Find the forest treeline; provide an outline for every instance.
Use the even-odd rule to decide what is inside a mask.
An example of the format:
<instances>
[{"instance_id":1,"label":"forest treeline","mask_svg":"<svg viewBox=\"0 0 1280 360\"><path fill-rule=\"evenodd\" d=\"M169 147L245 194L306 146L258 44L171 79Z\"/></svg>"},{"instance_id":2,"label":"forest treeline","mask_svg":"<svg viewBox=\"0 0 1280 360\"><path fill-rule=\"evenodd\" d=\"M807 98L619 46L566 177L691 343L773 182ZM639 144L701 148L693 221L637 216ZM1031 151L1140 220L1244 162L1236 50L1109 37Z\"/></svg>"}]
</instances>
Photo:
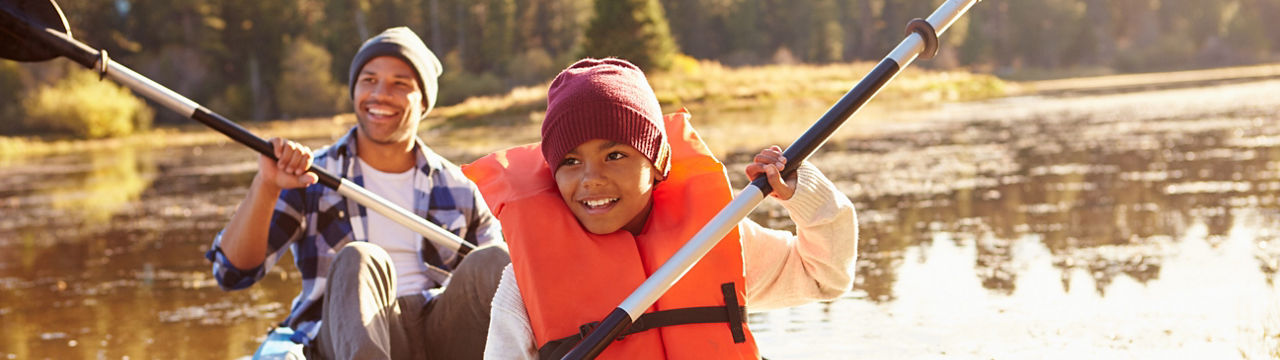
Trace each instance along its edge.
<instances>
[{"instance_id":1,"label":"forest treeline","mask_svg":"<svg viewBox=\"0 0 1280 360\"><path fill-rule=\"evenodd\" d=\"M330 115L347 109L346 68L360 41L390 26L408 26L420 35L445 64L440 103L448 105L472 95L498 93L516 86L544 82L577 57L614 55L633 59L652 72L663 69L679 58L708 60L731 66L789 63L827 63L879 59L902 38L904 25L912 18L928 16L941 0L261 0L58 0L78 39L109 51L112 58L201 103L235 119L267 119ZM1280 22L1265 20L1280 18L1280 0L987 0L979 3L946 34L939 57L923 65L939 68L961 67L1001 75L1079 71L1136 72L1232 65L1272 60L1280 49ZM0 115L21 116L39 88L68 77L68 64L20 65L3 60L0 64L0 93ZM156 122L180 122L179 116L157 111Z\"/></svg>"}]
</instances>

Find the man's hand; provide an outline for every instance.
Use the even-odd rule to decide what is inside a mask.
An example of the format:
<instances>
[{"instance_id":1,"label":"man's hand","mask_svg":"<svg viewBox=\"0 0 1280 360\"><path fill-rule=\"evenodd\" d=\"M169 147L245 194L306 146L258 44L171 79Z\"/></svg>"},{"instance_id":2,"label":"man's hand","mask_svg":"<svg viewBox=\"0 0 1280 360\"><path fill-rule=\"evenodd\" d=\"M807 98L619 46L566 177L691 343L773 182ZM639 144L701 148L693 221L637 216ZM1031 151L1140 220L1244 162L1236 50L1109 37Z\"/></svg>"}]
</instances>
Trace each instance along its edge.
<instances>
[{"instance_id":1,"label":"man's hand","mask_svg":"<svg viewBox=\"0 0 1280 360\"><path fill-rule=\"evenodd\" d=\"M796 182L794 172L786 183L781 177L780 172L784 169L787 159L783 156L782 149L775 145L763 150L753 158L753 162L745 167L745 172L749 180L753 179L762 173L766 174L768 181L773 189L770 195L781 200L788 200L793 196L796 190Z\"/></svg>"},{"instance_id":2,"label":"man's hand","mask_svg":"<svg viewBox=\"0 0 1280 360\"><path fill-rule=\"evenodd\" d=\"M298 188L308 186L317 182L318 178L315 174L307 171L312 164L313 156L311 149L299 143L276 137L269 140L273 147L277 162L266 156L259 156L259 170L258 175L261 181L260 185L276 190Z\"/></svg>"}]
</instances>

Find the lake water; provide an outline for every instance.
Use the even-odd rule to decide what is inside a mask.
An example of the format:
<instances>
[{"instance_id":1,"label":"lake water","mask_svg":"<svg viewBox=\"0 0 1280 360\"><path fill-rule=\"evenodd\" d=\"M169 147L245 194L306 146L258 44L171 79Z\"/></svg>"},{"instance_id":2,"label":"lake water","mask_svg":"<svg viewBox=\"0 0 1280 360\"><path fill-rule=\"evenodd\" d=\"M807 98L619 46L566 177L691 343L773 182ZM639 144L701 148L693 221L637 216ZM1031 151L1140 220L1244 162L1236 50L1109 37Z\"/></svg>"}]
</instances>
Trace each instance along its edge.
<instances>
[{"instance_id":1,"label":"lake water","mask_svg":"<svg viewBox=\"0 0 1280 360\"><path fill-rule=\"evenodd\" d=\"M855 290L836 300L750 316L763 355L772 359L911 358L1264 358L1280 356L1280 225L1280 96L1280 80L1111 94L1008 98L856 119L812 159L858 206L861 234ZM228 293L217 289L202 254L242 197L256 167L252 152L230 143L161 149L119 149L106 153L0 160L0 359L235 358L250 354L270 326L284 318L300 282L288 259L252 289ZM770 227L791 227L782 208L768 200L752 217ZM727 155L735 174L749 154ZM815 119L825 104L797 110ZM460 163L479 154L447 154ZM330 139L309 139L317 147Z\"/></svg>"}]
</instances>

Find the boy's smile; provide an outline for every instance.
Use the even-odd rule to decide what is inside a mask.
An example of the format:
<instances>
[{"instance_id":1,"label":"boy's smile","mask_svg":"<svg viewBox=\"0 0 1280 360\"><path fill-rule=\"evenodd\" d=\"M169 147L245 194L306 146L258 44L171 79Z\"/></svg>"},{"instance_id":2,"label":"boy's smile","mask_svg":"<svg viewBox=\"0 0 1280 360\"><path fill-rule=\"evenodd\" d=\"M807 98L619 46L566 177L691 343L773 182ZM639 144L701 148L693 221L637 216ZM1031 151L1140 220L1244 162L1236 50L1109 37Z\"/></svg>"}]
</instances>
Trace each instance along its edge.
<instances>
[{"instance_id":1,"label":"boy's smile","mask_svg":"<svg viewBox=\"0 0 1280 360\"><path fill-rule=\"evenodd\" d=\"M652 191L655 181L659 179L655 167L645 156L629 145L601 139L594 139L582 143L566 154L555 171L555 179L562 198L583 227L594 234L606 234L624 230L637 234L643 229L652 205Z\"/></svg>"},{"instance_id":2,"label":"boy's smile","mask_svg":"<svg viewBox=\"0 0 1280 360\"><path fill-rule=\"evenodd\" d=\"M581 201L579 202L585 206L587 214L602 214L613 208L619 199L615 197L606 198L590 199Z\"/></svg>"}]
</instances>

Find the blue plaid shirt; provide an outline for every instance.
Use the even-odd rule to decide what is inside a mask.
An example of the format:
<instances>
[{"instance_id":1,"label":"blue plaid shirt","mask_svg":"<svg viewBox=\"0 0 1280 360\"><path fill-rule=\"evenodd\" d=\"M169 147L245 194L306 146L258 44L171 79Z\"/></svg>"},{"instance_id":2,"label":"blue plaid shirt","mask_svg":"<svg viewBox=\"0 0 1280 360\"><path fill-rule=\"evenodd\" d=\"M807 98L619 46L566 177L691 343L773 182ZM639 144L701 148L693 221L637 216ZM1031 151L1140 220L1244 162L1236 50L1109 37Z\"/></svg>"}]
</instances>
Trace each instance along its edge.
<instances>
[{"instance_id":1,"label":"blue plaid shirt","mask_svg":"<svg viewBox=\"0 0 1280 360\"><path fill-rule=\"evenodd\" d=\"M268 236L268 254L263 264L253 269L238 269L227 260L221 249L222 231L218 234L206 256L213 263L212 270L219 285L227 291L246 288L258 281L283 255L286 248L290 249L303 280L301 293L293 300L291 313L285 323L296 330L293 341L307 345L317 334L329 267L339 250L349 241L367 241L367 208L318 183L309 187L282 191L276 204ZM463 175L458 167L433 152L415 137L416 165L422 176L416 176L414 182L415 195L413 212L474 244L483 245L502 242L500 225L489 211L475 185ZM318 151L313 164L363 186L361 169L356 160L356 129L354 128L333 145ZM437 247L424 238L421 255L425 263L450 271L461 259L453 249ZM434 280L430 287L440 287L439 281Z\"/></svg>"}]
</instances>

